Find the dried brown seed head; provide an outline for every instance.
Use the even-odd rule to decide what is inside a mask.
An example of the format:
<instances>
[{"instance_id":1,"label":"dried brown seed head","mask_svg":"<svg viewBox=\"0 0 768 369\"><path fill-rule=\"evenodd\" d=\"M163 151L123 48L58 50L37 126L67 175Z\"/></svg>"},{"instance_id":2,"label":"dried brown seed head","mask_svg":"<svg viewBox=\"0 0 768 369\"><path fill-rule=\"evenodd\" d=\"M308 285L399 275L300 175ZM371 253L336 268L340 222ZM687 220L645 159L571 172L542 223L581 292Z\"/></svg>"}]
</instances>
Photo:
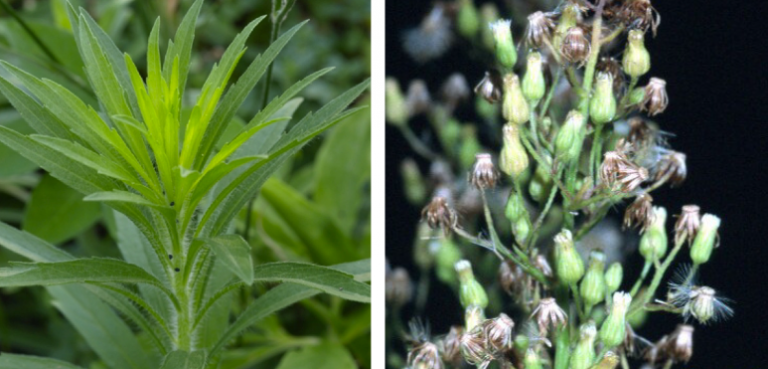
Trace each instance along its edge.
<instances>
[{"instance_id":1,"label":"dried brown seed head","mask_svg":"<svg viewBox=\"0 0 768 369\"><path fill-rule=\"evenodd\" d=\"M441 89L442 96L447 104L452 107L456 107L460 102L467 99L470 95L470 89L466 78L460 73L453 73L444 83Z\"/></svg>"},{"instance_id":2,"label":"dried brown seed head","mask_svg":"<svg viewBox=\"0 0 768 369\"><path fill-rule=\"evenodd\" d=\"M676 362L688 362L691 358L693 354L693 337L694 327L689 325L684 325L680 324L663 342L659 349L664 352L664 355Z\"/></svg>"},{"instance_id":3,"label":"dried brown seed head","mask_svg":"<svg viewBox=\"0 0 768 369\"><path fill-rule=\"evenodd\" d=\"M405 106L409 116L412 117L429 111L432 101L426 83L422 80L414 80L409 85L406 97Z\"/></svg>"},{"instance_id":4,"label":"dried brown seed head","mask_svg":"<svg viewBox=\"0 0 768 369\"><path fill-rule=\"evenodd\" d=\"M449 332L440 342L440 350L442 353L442 357L444 361L454 366L458 366L462 363L461 342L461 338L464 332L463 326L452 326Z\"/></svg>"},{"instance_id":5,"label":"dried brown seed head","mask_svg":"<svg viewBox=\"0 0 768 369\"><path fill-rule=\"evenodd\" d=\"M675 225L675 242L679 243L685 240L690 244L693 240L701 225L700 207L696 205L686 205L682 207L681 215L679 215Z\"/></svg>"},{"instance_id":6,"label":"dried brown seed head","mask_svg":"<svg viewBox=\"0 0 768 369\"><path fill-rule=\"evenodd\" d=\"M397 267L390 273L386 277L385 287L386 295L386 301L395 306L402 306L409 302L413 293L412 283L407 270L401 267Z\"/></svg>"},{"instance_id":7,"label":"dried brown seed head","mask_svg":"<svg viewBox=\"0 0 768 369\"><path fill-rule=\"evenodd\" d=\"M653 205L652 207L653 199L648 193L643 193L638 195L633 203L628 206L625 211L624 217L623 228L629 228L640 227L640 233L642 234L650 225L654 217Z\"/></svg>"},{"instance_id":8,"label":"dried brown seed head","mask_svg":"<svg viewBox=\"0 0 768 369\"><path fill-rule=\"evenodd\" d=\"M499 173L496 169L492 161L490 154L484 153L482 154L477 154L475 163L469 177L470 184L479 190L491 189L495 187L499 179Z\"/></svg>"},{"instance_id":9,"label":"dried brown seed head","mask_svg":"<svg viewBox=\"0 0 768 369\"><path fill-rule=\"evenodd\" d=\"M482 97L491 104L495 104L497 102L501 99L502 95L501 83L488 72L485 72L485 76L478 84L475 88L474 92Z\"/></svg>"},{"instance_id":10,"label":"dried brown seed head","mask_svg":"<svg viewBox=\"0 0 768 369\"><path fill-rule=\"evenodd\" d=\"M550 327L556 328L567 323L567 316L564 310L561 309L554 298L543 298L533 312L532 317L536 322L541 336L546 337L546 333Z\"/></svg>"},{"instance_id":11,"label":"dried brown seed head","mask_svg":"<svg viewBox=\"0 0 768 369\"><path fill-rule=\"evenodd\" d=\"M514 341L513 330L515 325L513 320L502 312L499 316L493 319L486 321L483 328L489 345L495 349L496 351L503 352L511 349Z\"/></svg>"},{"instance_id":12,"label":"dried brown seed head","mask_svg":"<svg viewBox=\"0 0 768 369\"><path fill-rule=\"evenodd\" d=\"M669 103L668 95L666 89L666 83L663 79L652 77L645 88L645 94L640 106L641 111L647 111L650 116L654 116L665 111Z\"/></svg>"},{"instance_id":13,"label":"dried brown seed head","mask_svg":"<svg viewBox=\"0 0 768 369\"><path fill-rule=\"evenodd\" d=\"M431 342L424 342L412 348L408 354L407 361L410 368L427 369L443 369L444 367L443 363L440 358L437 345Z\"/></svg>"},{"instance_id":14,"label":"dried brown seed head","mask_svg":"<svg viewBox=\"0 0 768 369\"><path fill-rule=\"evenodd\" d=\"M457 216L455 212L448 204L448 200L442 196L435 196L432 200L422 211L422 217L432 229L442 228L446 235L450 234L451 230L457 223Z\"/></svg>"},{"instance_id":15,"label":"dried brown seed head","mask_svg":"<svg viewBox=\"0 0 768 369\"><path fill-rule=\"evenodd\" d=\"M483 368L487 367L494 358L494 353L489 345L484 332L480 325L471 331L466 333L461 336L461 351L466 362L472 365L476 365Z\"/></svg>"},{"instance_id":16,"label":"dried brown seed head","mask_svg":"<svg viewBox=\"0 0 768 369\"><path fill-rule=\"evenodd\" d=\"M528 45L532 45L538 47L540 47L551 40L552 35L555 25L551 18L551 14L548 14L538 11L528 16L528 26L526 32L526 41Z\"/></svg>"},{"instance_id":17,"label":"dried brown seed head","mask_svg":"<svg viewBox=\"0 0 768 369\"><path fill-rule=\"evenodd\" d=\"M561 47L561 53L566 60L572 63L584 63L591 51L591 45L585 34L584 30L577 26L569 28L563 40Z\"/></svg>"}]
</instances>

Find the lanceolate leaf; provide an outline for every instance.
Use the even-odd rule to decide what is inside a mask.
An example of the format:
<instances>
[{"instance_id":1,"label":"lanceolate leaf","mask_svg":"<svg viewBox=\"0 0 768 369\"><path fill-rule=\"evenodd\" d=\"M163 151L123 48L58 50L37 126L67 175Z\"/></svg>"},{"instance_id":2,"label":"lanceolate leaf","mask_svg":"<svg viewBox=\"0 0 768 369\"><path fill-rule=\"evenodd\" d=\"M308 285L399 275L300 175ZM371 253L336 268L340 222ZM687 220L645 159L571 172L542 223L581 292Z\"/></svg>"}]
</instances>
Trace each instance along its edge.
<instances>
[{"instance_id":1,"label":"lanceolate leaf","mask_svg":"<svg viewBox=\"0 0 768 369\"><path fill-rule=\"evenodd\" d=\"M4 223L0 222L0 245L9 250L15 253L33 261L44 262L52 262L73 260L74 259L70 254L35 236L27 232L19 230Z\"/></svg>"},{"instance_id":2,"label":"lanceolate leaf","mask_svg":"<svg viewBox=\"0 0 768 369\"><path fill-rule=\"evenodd\" d=\"M311 264L290 262L277 262L258 265L254 270L254 281L261 282L290 282L316 288L324 292L347 299L362 302L370 302L370 285L356 281L352 275L330 268Z\"/></svg>"},{"instance_id":3,"label":"lanceolate leaf","mask_svg":"<svg viewBox=\"0 0 768 369\"><path fill-rule=\"evenodd\" d=\"M53 359L40 357L7 353L2 353L0 356L0 369L81 369L83 368L65 362Z\"/></svg>"},{"instance_id":4,"label":"lanceolate leaf","mask_svg":"<svg viewBox=\"0 0 768 369\"><path fill-rule=\"evenodd\" d=\"M205 368L206 362L206 355L205 351L195 351L191 352L181 351L173 351L166 356L160 369L201 369Z\"/></svg>"},{"instance_id":5,"label":"lanceolate leaf","mask_svg":"<svg viewBox=\"0 0 768 369\"><path fill-rule=\"evenodd\" d=\"M61 121L28 95L17 87L6 80L4 77L0 76L0 91L8 98L11 103L32 128L39 133L49 135L72 139L76 138Z\"/></svg>"},{"instance_id":6,"label":"lanceolate leaf","mask_svg":"<svg viewBox=\"0 0 768 369\"><path fill-rule=\"evenodd\" d=\"M230 270L244 282L249 285L253 283L254 279L254 269L250 246L241 236L232 234L234 235L224 235L205 240L208 245L213 249L214 253L221 262Z\"/></svg>"},{"instance_id":7,"label":"lanceolate leaf","mask_svg":"<svg viewBox=\"0 0 768 369\"><path fill-rule=\"evenodd\" d=\"M194 37L195 26L204 0L196 0L187 12L182 21L176 33L174 42L168 47L164 61L163 70L163 75L166 81L170 81L172 69L173 60L178 58L179 62L179 95L184 96L185 87L189 68Z\"/></svg>"}]
</instances>

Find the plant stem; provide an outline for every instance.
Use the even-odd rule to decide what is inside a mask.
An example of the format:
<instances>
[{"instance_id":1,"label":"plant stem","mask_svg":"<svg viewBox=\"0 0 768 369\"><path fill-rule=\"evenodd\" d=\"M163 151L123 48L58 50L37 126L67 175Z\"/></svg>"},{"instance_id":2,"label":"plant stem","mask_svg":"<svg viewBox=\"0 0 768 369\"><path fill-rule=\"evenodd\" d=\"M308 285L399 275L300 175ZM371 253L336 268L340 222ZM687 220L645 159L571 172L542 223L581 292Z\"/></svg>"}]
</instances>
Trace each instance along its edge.
<instances>
[{"instance_id":1,"label":"plant stem","mask_svg":"<svg viewBox=\"0 0 768 369\"><path fill-rule=\"evenodd\" d=\"M653 297L666 271L669 267L684 244L684 240L680 242L676 242L675 246L662 265L656 269L652 282L640 301L633 303L629 310L628 316L642 309Z\"/></svg>"},{"instance_id":2,"label":"plant stem","mask_svg":"<svg viewBox=\"0 0 768 369\"><path fill-rule=\"evenodd\" d=\"M630 295L634 298L639 290L650 269L653 264L649 261L646 261L643 268L640 276L631 290Z\"/></svg>"},{"instance_id":3,"label":"plant stem","mask_svg":"<svg viewBox=\"0 0 768 369\"><path fill-rule=\"evenodd\" d=\"M594 132L593 141L590 157L590 165L591 177L595 180L598 169L602 145L602 132L604 124L597 124Z\"/></svg>"},{"instance_id":4,"label":"plant stem","mask_svg":"<svg viewBox=\"0 0 768 369\"><path fill-rule=\"evenodd\" d=\"M595 11L594 19L592 29L591 51L586 66L583 82L582 93L583 91L582 100L580 103L580 109L582 114L585 118L589 116L589 96L591 92L596 67L600 51L601 45L602 15L606 0L600 0Z\"/></svg>"},{"instance_id":5,"label":"plant stem","mask_svg":"<svg viewBox=\"0 0 768 369\"><path fill-rule=\"evenodd\" d=\"M570 356L570 340L568 326L564 325L556 335L555 350L555 358L554 369L567 369L568 367Z\"/></svg>"}]
</instances>

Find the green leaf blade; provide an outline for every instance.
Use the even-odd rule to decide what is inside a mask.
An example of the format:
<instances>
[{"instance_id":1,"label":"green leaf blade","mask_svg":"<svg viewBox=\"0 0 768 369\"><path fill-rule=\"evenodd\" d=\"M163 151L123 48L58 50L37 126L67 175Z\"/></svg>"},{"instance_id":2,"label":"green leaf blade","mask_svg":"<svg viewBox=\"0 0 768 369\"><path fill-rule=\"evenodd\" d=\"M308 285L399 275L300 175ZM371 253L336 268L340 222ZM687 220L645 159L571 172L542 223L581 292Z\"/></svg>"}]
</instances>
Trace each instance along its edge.
<instances>
[{"instance_id":1,"label":"green leaf blade","mask_svg":"<svg viewBox=\"0 0 768 369\"><path fill-rule=\"evenodd\" d=\"M291 262L277 262L258 265L254 269L254 281L261 282L287 282L299 284L318 289L329 294L341 297L350 300L367 303L370 302L370 286L366 284L354 280L351 274L344 273L334 269L311 264Z\"/></svg>"},{"instance_id":2,"label":"green leaf blade","mask_svg":"<svg viewBox=\"0 0 768 369\"><path fill-rule=\"evenodd\" d=\"M206 364L206 355L205 351L197 351L189 352L176 350L169 353L166 356L160 369L204 369Z\"/></svg>"},{"instance_id":3,"label":"green leaf blade","mask_svg":"<svg viewBox=\"0 0 768 369\"><path fill-rule=\"evenodd\" d=\"M254 272L253 261L251 253L251 247L240 235L224 235L209 239L204 240L213 250L215 255L238 277L249 286L254 282Z\"/></svg>"},{"instance_id":4,"label":"green leaf blade","mask_svg":"<svg viewBox=\"0 0 768 369\"><path fill-rule=\"evenodd\" d=\"M3 353L0 356L0 369L82 369L81 367L62 361L48 358L25 355L21 355L9 353Z\"/></svg>"}]
</instances>

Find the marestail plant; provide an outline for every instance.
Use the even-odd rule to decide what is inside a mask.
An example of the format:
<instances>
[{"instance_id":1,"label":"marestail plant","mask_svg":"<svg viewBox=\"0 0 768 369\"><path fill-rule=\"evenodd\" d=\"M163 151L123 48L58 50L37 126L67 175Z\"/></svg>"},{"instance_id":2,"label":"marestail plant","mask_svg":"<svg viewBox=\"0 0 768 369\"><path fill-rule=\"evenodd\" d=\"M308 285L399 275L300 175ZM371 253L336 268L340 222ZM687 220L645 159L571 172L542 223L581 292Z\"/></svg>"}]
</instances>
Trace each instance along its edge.
<instances>
[{"instance_id":1,"label":"marestail plant","mask_svg":"<svg viewBox=\"0 0 768 369\"><path fill-rule=\"evenodd\" d=\"M423 80L412 81L404 95L394 77L387 82L387 118L430 168L426 179L415 159L402 163L406 199L424 207L414 247L414 261L422 276L415 293L407 271L399 266L387 272L387 296L390 325L396 333L405 333L400 314L415 295L415 314L435 315L436 311L425 309L431 273L455 290L465 316L446 334L432 337L427 326L416 319L410 326L407 357L389 356L390 366L418 369L475 367L480 368L556 369L671 368L692 358L694 323L704 326L730 316L733 312L716 290L701 283L697 276L718 245L719 217L702 213L698 205L683 206L672 228L667 209L654 203L651 194L664 186L679 187L687 176L686 155L671 148L667 134L651 119L664 112L669 102L664 79L649 76L652 58L644 39L656 34L661 18L649 0L595 1L564 0L549 12L513 13L522 25L517 28L489 1L478 8L473 0L436 5L418 28L405 33L404 48L419 63L440 57L460 37L489 69L474 90L476 112L483 125L461 124L457 109L472 93L462 74L448 76L436 100ZM680 324L669 328L668 334L653 340L643 338L641 327L651 313L675 314ZM608 215L611 210L625 206L624 214L622 235ZM542 8L552 1L510 1L510 8L521 9L533 3ZM432 135L413 132L422 116L430 122ZM636 260L643 260L641 271L626 266ZM682 264L669 279L674 262ZM391 348L398 336L389 336ZM422 137L435 137L436 144ZM690 260L679 260L687 252Z\"/></svg>"},{"instance_id":2,"label":"marestail plant","mask_svg":"<svg viewBox=\"0 0 768 369\"><path fill-rule=\"evenodd\" d=\"M45 286L55 305L83 337L108 368L217 368L228 345L256 322L292 304L322 293L357 302L370 303L369 260L363 260L329 267L297 262L254 263L250 244L233 232L233 219L283 163L319 134L362 108L347 109L368 87L367 80L338 96L314 113L309 113L286 130L296 105L291 99L333 68L322 69L297 82L266 105L242 127L225 134L238 109L290 39L302 28L303 22L279 36L254 60L234 83L229 80L245 51L246 39L265 17L252 20L232 42L208 76L193 106L186 106L185 90L190 66L195 27L203 1L195 0L162 57L160 50L160 24L158 18L149 36L147 51L147 75L142 77L130 55L122 53L85 10L68 5L66 10L90 86L98 98L99 106L88 106L72 92L50 80L38 78L4 61L0 90L36 133L24 134L0 125L0 141L83 195L85 200L102 203L115 210L108 222L115 228L123 260L108 258L78 258L31 234L0 222L0 246L30 260L0 267L0 287ZM4 353L0 357L1 368L76 368L71 364L46 358ZM231 293L257 283L275 283L230 322ZM287 9L276 9L273 18L282 17Z\"/></svg>"}]
</instances>

